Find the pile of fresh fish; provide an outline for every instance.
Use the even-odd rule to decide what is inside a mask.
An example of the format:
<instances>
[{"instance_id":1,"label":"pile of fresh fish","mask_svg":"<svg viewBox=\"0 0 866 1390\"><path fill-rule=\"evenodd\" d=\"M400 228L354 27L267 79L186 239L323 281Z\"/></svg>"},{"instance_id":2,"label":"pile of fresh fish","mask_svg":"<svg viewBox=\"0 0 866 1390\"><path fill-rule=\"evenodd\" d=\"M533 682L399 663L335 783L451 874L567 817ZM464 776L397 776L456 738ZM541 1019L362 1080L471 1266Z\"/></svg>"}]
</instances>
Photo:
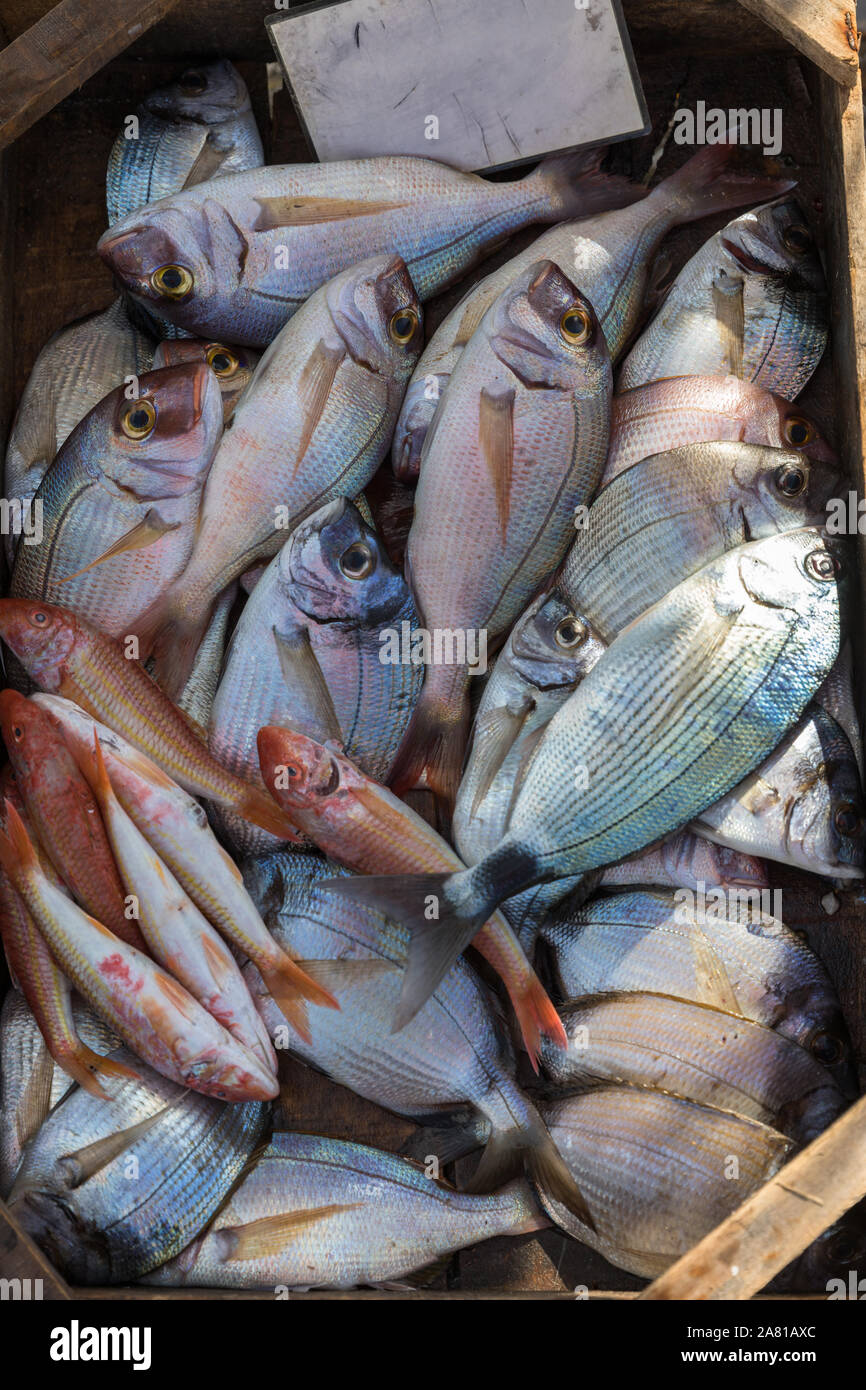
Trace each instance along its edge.
<instances>
[{"instance_id":1,"label":"pile of fresh fish","mask_svg":"<svg viewBox=\"0 0 866 1390\"><path fill-rule=\"evenodd\" d=\"M476 1241L558 1228L641 1278L661 1273L840 1115L857 1091L850 1042L833 981L805 938L783 924L774 864L824 876L839 890L864 876L863 762L846 637L854 557L823 523L846 485L831 445L798 402L829 335L824 271L791 182L741 170L728 143L703 149L650 191L603 171L604 149L546 159L528 176L496 183L417 158L267 166L244 82L228 62L195 67L147 98L113 145L107 175L108 228L97 247L120 291L110 307L62 330L43 348L21 399L7 450L5 490L29 521L6 540L11 579L0 609L7 677L0 713L7 762L0 775L0 930L12 981L0 1015L0 1185L17 1218L71 1281L275 1289L403 1285ZM292 1077L298 1060L418 1128L401 1155L292 1129ZM471 288L425 343L423 305L515 232L541 222L550 229ZM715 218L653 315L648 307L656 253L673 227ZM403 567L382 522L394 476L416 485ZM827 1259L816 1244L803 1264L812 1279Z\"/></svg>"}]
</instances>

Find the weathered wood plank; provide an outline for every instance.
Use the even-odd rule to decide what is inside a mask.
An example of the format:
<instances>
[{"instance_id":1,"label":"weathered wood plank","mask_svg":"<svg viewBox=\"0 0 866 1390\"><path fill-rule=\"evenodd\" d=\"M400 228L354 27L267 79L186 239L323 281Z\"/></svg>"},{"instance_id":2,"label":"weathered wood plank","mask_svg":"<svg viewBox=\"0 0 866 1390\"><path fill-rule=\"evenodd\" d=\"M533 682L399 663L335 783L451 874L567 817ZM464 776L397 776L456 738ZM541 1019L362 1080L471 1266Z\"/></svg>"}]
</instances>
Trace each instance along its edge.
<instances>
[{"instance_id":1,"label":"weathered wood plank","mask_svg":"<svg viewBox=\"0 0 866 1390\"><path fill-rule=\"evenodd\" d=\"M41 1290L38 1296L47 1301L63 1301L71 1299L72 1293L68 1286L35 1244L23 1230L14 1215L4 1202L0 1201L0 1273L4 1280L41 1281Z\"/></svg>"},{"instance_id":2,"label":"weathered wood plank","mask_svg":"<svg viewBox=\"0 0 866 1390\"><path fill-rule=\"evenodd\" d=\"M762 1288L866 1193L866 1096L859 1101L712 1232L639 1295L644 1300L745 1300Z\"/></svg>"},{"instance_id":3,"label":"weathered wood plank","mask_svg":"<svg viewBox=\"0 0 866 1390\"><path fill-rule=\"evenodd\" d=\"M127 47L147 29L167 13L178 0L142 0L130 11L126 6L106 4L103 0L63 0L0 52L0 148L6 147L79 85Z\"/></svg>"},{"instance_id":4,"label":"weathered wood plank","mask_svg":"<svg viewBox=\"0 0 866 1390\"><path fill-rule=\"evenodd\" d=\"M851 88L857 80L859 71L856 0L738 0L741 5L767 23L838 83Z\"/></svg>"}]
</instances>

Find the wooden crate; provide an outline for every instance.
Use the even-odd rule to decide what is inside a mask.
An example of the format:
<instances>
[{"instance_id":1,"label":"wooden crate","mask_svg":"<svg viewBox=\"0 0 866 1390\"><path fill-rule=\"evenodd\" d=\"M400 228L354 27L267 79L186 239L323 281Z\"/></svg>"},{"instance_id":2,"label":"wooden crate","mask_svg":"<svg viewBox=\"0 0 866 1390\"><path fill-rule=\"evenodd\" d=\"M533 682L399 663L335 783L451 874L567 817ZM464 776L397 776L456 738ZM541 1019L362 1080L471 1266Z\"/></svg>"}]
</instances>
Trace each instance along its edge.
<instances>
[{"instance_id":1,"label":"wooden crate","mask_svg":"<svg viewBox=\"0 0 866 1390\"><path fill-rule=\"evenodd\" d=\"M265 66L274 56L262 20L275 11L269 0L139 0L132 20L125 0L0 0L0 441L40 347L64 323L110 304L113 285L93 249L105 225L104 176L108 151L124 117L149 89L177 75L186 62L225 56L235 60L250 89L270 163L303 160L309 155L287 93L279 93L269 114ZM784 151L797 157L800 195L823 244L832 298L832 346L802 399L845 460L852 484L863 494L866 382L866 172L854 0L624 0L625 14L655 134L616 148L616 168L641 178L649 164L655 141L677 105L781 107L784 117ZM748 1298L866 1192L866 1097L766 1188L642 1296ZM426 1297L574 1297L575 1286L586 1286L594 1298L634 1298L643 1284L555 1230L514 1240L492 1240L455 1257L456 1278L438 1280ZM825 885L786 868L771 866L771 883L784 891L786 922L806 931L836 981L862 1076L866 1076L866 895L846 892L836 915L827 916L820 903ZM413 1127L296 1063L290 1117L295 1127L397 1148ZM0 1214L0 1275L43 1278L46 1298L270 1298L271 1294L70 1289L3 1210ZM680 229L670 240L678 260L691 253L725 218ZM433 329L466 288L466 280L427 307L428 326ZM476 279L537 236L531 228L474 273ZM855 617L857 650L862 652L862 622ZM375 1293L348 1297L402 1297Z\"/></svg>"}]
</instances>

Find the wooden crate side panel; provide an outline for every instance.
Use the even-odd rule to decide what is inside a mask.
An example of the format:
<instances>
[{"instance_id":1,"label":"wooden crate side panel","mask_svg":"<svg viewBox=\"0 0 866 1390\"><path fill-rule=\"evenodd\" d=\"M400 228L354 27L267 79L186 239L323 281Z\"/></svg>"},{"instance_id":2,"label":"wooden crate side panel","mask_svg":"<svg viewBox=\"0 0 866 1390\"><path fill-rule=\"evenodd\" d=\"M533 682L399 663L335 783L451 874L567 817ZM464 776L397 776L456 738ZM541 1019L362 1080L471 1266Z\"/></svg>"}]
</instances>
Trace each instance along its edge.
<instances>
[{"instance_id":1,"label":"wooden crate side panel","mask_svg":"<svg viewBox=\"0 0 866 1390\"><path fill-rule=\"evenodd\" d=\"M859 37L856 25L856 0L738 0L743 7L766 22L837 82L847 87L853 87L859 76Z\"/></svg>"}]
</instances>

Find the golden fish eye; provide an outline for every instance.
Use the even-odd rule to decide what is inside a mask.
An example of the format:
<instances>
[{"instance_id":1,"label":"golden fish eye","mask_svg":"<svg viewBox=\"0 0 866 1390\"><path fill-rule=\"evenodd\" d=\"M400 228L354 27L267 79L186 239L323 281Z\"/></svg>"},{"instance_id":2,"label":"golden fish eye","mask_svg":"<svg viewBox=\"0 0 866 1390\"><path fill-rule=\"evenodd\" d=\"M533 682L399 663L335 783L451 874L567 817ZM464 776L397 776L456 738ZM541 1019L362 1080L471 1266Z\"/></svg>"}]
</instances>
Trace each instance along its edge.
<instances>
[{"instance_id":1,"label":"golden fish eye","mask_svg":"<svg viewBox=\"0 0 866 1390\"><path fill-rule=\"evenodd\" d=\"M563 313L560 322L560 327L562 335L568 343L579 346L589 341L593 332L593 322L591 314L582 305L574 304Z\"/></svg>"},{"instance_id":2,"label":"golden fish eye","mask_svg":"<svg viewBox=\"0 0 866 1390\"><path fill-rule=\"evenodd\" d=\"M156 408L152 402L145 397L130 403L123 412L120 423L123 433L132 440L144 440L152 431L156 421Z\"/></svg>"},{"instance_id":3,"label":"golden fish eye","mask_svg":"<svg viewBox=\"0 0 866 1390\"><path fill-rule=\"evenodd\" d=\"M805 571L812 578L825 582L833 582L841 571L841 562L825 550L814 550L807 555L804 562Z\"/></svg>"},{"instance_id":4,"label":"golden fish eye","mask_svg":"<svg viewBox=\"0 0 866 1390\"><path fill-rule=\"evenodd\" d=\"M792 224L783 230L781 239L786 248L795 253L803 253L810 249L812 242L812 238L808 228L801 224Z\"/></svg>"},{"instance_id":5,"label":"golden fish eye","mask_svg":"<svg viewBox=\"0 0 866 1390\"><path fill-rule=\"evenodd\" d=\"M167 299L180 300L190 293L194 284L194 278L192 274L186 267L175 264L168 264L157 269L150 277L152 287L158 294Z\"/></svg>"},{"instance_id":6,"label":"golden fish eye","mask_svg":"<svg viewBox=\"0 0 866 1390\"><path fill-rule=\"evenodd\" d=\"M375 567L375 557L371 548L366 542L358 541L349 546L345 552L340 556L339 565L342 572L349 579L355 581L362 579L370 575Z\"/></svg>"},{"instance_id":7,"label":"golden fish eye","mask_svg":"<svg viewBox=\"0 0 866 1390\"><path fill-rule=\"evenodd\" d=\"M392 317L389 324L389 334L394 342L401 345L408 343L414 334L419 322L418 316L414 309L407 307L397 311Z\"/></svg>"},{"instance_id":8,"label":"golden fish eye","mask_svg":"<svg viewBox=\"0 0 866 1390\"><path fill-rule=\"evenodd\" d=\"M568 650L580 645L586 640L587 630L584 624L573 615L568 615L560 621L555 630L554 637L557 645L562 648Z\"/></svg>"},{"instance_id":9,"label":"golden fish eye","mask_svg":"<svg viewBox=\"0 0 866 1390\"><path fill-rule=\"evenodd\" d=\"M811 423L803 417L791 416L786 420L784 428L784 435L786 442L796 447L801 447L812 441L815 435L814 429Z\"/></svg>"},{"instance_id":10,"label":"golden fish eye","mask_svg":"<svg viewBox=\"0 0 866 1390\"><path fill-rule=\"evenodd\" d=\"M776 469L774 477L776 486L785 498L793 498L802 493L806 485L807 477L805 469L789 465L783 465Z\"/></svg>"},{"instance_id":11,"label":"golden fish eye","mask_svg":"<svg viewBox=\"0 0 866 1390\"><path fill-rule=\"evenodd\" d=\"M228 377L234 375L239 366L239 360L230 350L219 344L214 344L206 352L206 362L219 377Z\"/></svg>"}]
</instances>

